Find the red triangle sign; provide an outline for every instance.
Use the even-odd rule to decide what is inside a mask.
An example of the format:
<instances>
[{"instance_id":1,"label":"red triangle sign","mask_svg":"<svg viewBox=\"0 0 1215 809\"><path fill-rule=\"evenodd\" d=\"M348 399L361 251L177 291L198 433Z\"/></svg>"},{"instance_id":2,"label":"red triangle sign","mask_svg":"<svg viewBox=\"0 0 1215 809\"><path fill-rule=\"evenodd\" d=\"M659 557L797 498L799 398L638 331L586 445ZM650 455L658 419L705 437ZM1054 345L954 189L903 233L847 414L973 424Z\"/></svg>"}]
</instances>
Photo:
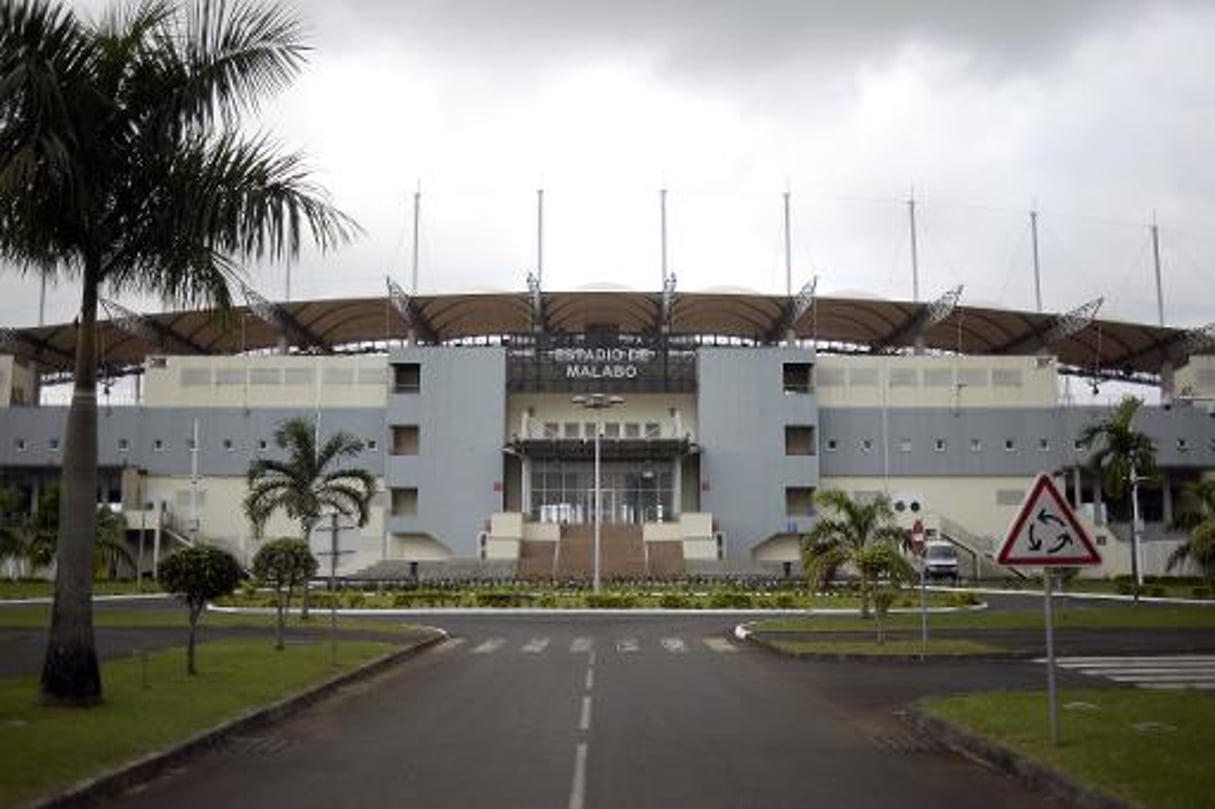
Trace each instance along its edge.
<instances>
[{"instance_id":1,"label":"red triangle sign","mask_svg":"<svg viewBox=\"0 0 1215 809\"><path fill-rule=\"evenodd\" d=\"M1101 564L1101 559L1090 536L1048 475L1040 473L1030 488L1022 505L996 558L997 563L1003 565L1048 566L1085 566Z\"/></svg>"}]
</instances>

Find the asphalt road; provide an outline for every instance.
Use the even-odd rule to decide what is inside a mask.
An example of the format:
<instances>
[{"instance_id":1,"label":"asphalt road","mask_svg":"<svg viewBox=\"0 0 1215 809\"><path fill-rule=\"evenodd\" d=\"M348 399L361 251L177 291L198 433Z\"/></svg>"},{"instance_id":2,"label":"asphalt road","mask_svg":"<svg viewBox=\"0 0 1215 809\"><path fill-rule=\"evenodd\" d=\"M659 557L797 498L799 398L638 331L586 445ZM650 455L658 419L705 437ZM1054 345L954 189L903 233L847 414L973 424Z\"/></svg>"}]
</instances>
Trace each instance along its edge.
<instances>
[{"instance_id":1,"label":"asphalt road","mask_svg":"<svg viewBox=\"0 0 1215 809\"><path fill-rule=\"evenodd\" d=\"M731 620L718 616L500 616L431 618L450 629L452 640L255 737L239 738L113 803L125 807L293 806L542 807L748 807L863 806L867 807L1044 806L1046 800L908 730L895 711L920 694L997 687L1042 687L1042 669L1029 662L840 663L796 661L730 639Z\"/></svg>"}]
</instances>

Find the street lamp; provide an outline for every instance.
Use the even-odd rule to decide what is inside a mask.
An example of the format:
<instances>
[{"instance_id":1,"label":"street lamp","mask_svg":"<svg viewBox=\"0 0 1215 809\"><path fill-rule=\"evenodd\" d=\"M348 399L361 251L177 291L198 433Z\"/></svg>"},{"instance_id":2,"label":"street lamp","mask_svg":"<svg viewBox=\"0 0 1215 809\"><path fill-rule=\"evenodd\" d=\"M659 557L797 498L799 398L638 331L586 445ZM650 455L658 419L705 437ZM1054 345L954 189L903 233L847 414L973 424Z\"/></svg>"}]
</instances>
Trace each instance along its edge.
<instances>
[{"instance_id":1,"label":"street lamp","mask_svg":"<svg viewBox=\"0 0 1215 809\"><path fill-rule=\"evenodd\" d=\"M597 415L595 425L594 448L594 490L595 494L594 515L593 564L593 589L597 594L600 590L600 568L602 521L601 500L601 468L600 445L603 426L602 417ZM623 397L598 393L571 397L572 402L585 408L597 411L605 409L624 402Z\"/></svg>"}]
</instances>

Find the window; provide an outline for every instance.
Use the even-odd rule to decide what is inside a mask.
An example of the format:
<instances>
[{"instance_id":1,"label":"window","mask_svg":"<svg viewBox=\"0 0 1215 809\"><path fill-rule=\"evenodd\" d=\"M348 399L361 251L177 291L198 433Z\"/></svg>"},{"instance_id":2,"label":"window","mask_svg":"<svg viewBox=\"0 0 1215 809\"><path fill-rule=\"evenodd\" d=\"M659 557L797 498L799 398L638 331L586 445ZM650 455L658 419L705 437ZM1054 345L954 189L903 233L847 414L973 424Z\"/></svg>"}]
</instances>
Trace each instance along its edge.
<instances>
[{"instance_id":1,"label":"window","mask_svg":"<svg viewBox=\"0 0 1215 809\"><path fill-rule=\"evenodd\" d=\"M1189 448L1187 439L1183 437L1176 439L1176 447L1178 452L1188 452Z\"/></svg>"},{"instance_id":2,"label":"window","mask_svg":"<svg viewBox=\"0 0 1215 809\"><path fill-rule=\"evenodd\" d=\"M197 449L196 442L193 437L188 437L185 441L188 450L193 451Z\"/></svg>"},{"instance_id":3,"label":"window","mask_svg":"<svg viewBox=\"0 0 1215 809\"><path fill-rule=\"evenodd\" d=\"M222 445L224 450L230 452L234 451L235 447L234 443L232 439L223 439Z\"/></svg>"},{"instance_id":4,"label":"window","mask_svg":"<svg viewBox=\"0 0 1215 809\"><path fill-rule=\"evenodd\" d=\"M656 439L661 437L660 425L656 422L646 422L644 426L644 436L648 439Z\"/></svg>"},{"instance_id":5,"label":"window","mask_svg":"<svg viewBox=\"0 0 1215 809\"><path fill-rule=\"evenodd\" d=\"M391 510L392 516L415 516L418 512L418 491L416 487L391 488Z\"/></svg>"},{"instance_id":6,"label":"window","mask_svg":"<svg viewBox=\"0 0 1215 809\"><path fill-rule=\"evenodd\" d=\"M51 438L48 443L48 447L50 451L54 452L59 450L60 446L60 440L57 438Z\"/></svg>"},{"instance_id":7,"label":"window","mask_svg":"<svg viewBox=\"0 0 1215 809\"><path fill-rule=\"evenodd\" d=\"M266 439L260 439L258 442L258 449L262 451L266 450L268 446Z\"/></svg>"},{"instance_id":8,"label":"window","mask_svg":"<svg viewBox=\"0 0 1215 809\"><path fill-rule=\"evenodd\" d=\"M580 437L580 423L576 422L565 422L563 425L563 437L569 439L575 439Z\"/></svg>"},{"instance_id":9,"label":"window","mask_svg":"<svg viewBox=\"0 0 1215 809\"><path fill-rule=\"evenodd\" d=\"M946 439L938 437L934 441L934 452L945 452L947 448L947 444Z\"/></svg>"},{"instance_id":10,"label":"window","mask_svg":"<svg viewBox=\"0 0 1215 809\"><path fill-rule=\"evenodd\" d=\"M640 423L629 422L624 424L624 434L626 438L639 438L641 435Z\"/></svg>"},{"instance_id":11,"label":"window","mask_svg":"<svg viewBox=\"0 0 1215 809\"><path fill-rule=\"evenodd\" d=\"M419 455L419 427L415 425L400 425L392 427L392 455Z\"/></svg>"},{"instance_id":12,"label":"window","mask_svg":"<svg viewBox=\"0 0 1215 809\"><path fill-rule=\"evenodd\" d=\"M420 363L401 363L393 365L394 393L418 393L420 389Z\"/></svg>"},{"instance_id":13,"label":"window","mask_svg":"<svg viewBox=\"0 0 1215 809\"><path fill-rule=\"evenodd\" d=\"M910 453L913 447L911 438L901 438L898 443L898 448L901 453Z\"/></svg>"},{"instance_id":14,"label":"window","mask_svg":"<svg viewBox=\"0 0 1215 809\"><path fill-rule=\"evenodd\" d=\"M970 441L970 452L982 452L982 441L977 438L971 438Z\"/></svg>"},{"instance_id":15,"label":"window","mask_svg":"<svg viewBox=\"0 0 1215 809\"><path fill-rule=\"evenodd\" d=\"M366 442L365 447L366 451L370 452L374 452L378 450L378 442L374 439L370 439Z\"/></svg>"},{"instance_id":16,"label":"window","mask_svg":"<svg viewBox=\"0 0 1215 809\"><path fill-rule=\"evenodd\" d=\"M15 448L17 452L25 452L27 448L27 444L26 439L20 438L15 440Z\"/></svg>"},{"instance_id":17,"label":"window","mask_svg":"<svg viewBox=\"0 0 1215 809\"><path fill-rule=\"evenodd\" d=\"M153 442L153 450L156 452L163 452L165 448L164 443L162 439L155 439Z\"/></svg>"},{"instance_id":18,"label":"window","mask_svg":"<svg viewBox=\"0 0 1215 809\"><path fill-rule=\"evenodd\" d=\"M783 392L788 393L796 393L801 394L813 392L812 379L813 365L809 363L783 363Z\"/></svg>"},{"instance_id":19,"label":"window","mask_svg":"<svg viewBox=\"0 0 1215 809\"><path fill-rule=\"evenodd\" d=\"M826 445L826 450L829 452L836 452L838 449L838 439L832 438L827 440Z\"/></svg>"},{"instance_id":20,"label":"window","mask_svg":"<svg viewBox=\"0 0 1215 809\"><path fill-rule=\"evenodd\" d=\"M860 448L863 453L868 453L872 452L873 448L873 443L872 439L866 438L861 440L860 444Z\"/></svg>"},{"instance_id":21,"label":"window","mask_svg":"<svg viewBox=\"0 0 1215 809\"><path fill-rule=\"evenodd\" d=\"M621 433L620 428L620 424L617 422L612 422L603 424L603 437L608 438L619 438Z\"/></svg>"},{"instance_id":22,"label":"window","mask_svg":"<svg viewBox=\"0 0 1215 809\"><path fill-rule=\"evenodd\" d=\"M815 489L811 487L799 487L786 487L785 491L786 507L786 516L814 516L814 495Z\"/></svg>"},{"instance_id":23,"label":"window","mask_svg":"<svg viewBox=\"0 0 1215 809\"><path fill-rule=\"evenodd\" d=\"M120 438L117 443L117 447L119 452L125 452L129 451L129 440L125 438Z\"/></svg>"},{"instance_id":24,"label":"window","mask_svg":"<svg viewBox=\"0 0 1215 809\"><path fill-rule=\"evenodd\" d=\"M816 450L815 443L815 427L810 425L786 425L785 430L785 454L803 456L814 455Z\"/></svg>"},{"instance_id":25,"label":"window","mask_svg":"<svg viewBox=\"0 0 1215 809\"><path fill-rule=\"evenodd\" d=\"M1039 438L1037 446L1039 451L1044 452L1048 452L1051 448L1051 444L1050 439L1046 438Z\"/></svg>"},{"instance_id":26,"label":"window","mask_svg":"<svg viewBox=\"0 0 1215 809\"><path fill-rule=\"evenodd\" d=\"M1073 451L1084 451L1085 449L1083 442L1077 439L1073 441Z\"/></svg>"},{"instance_id":27,"label":"window","mask_svg":"<svg viewBox=\"0 0 1215 809\"><path fill-rule=\"evenodd\" d=\"M1005 452L1016 452L1016 444L1015 439L1005 439L1003 446Z\"/></svg>"},{"instance_id":28,"label":"window","mask_svg":"<svg viewBox=\"0 0 1215 809\"><path fill-rule=\"evenodd\" d=\"M556 422L545 422L543 427L544 431L544 438L555 438L559 437L559 424Z\"/></svg>"}]
</instances>

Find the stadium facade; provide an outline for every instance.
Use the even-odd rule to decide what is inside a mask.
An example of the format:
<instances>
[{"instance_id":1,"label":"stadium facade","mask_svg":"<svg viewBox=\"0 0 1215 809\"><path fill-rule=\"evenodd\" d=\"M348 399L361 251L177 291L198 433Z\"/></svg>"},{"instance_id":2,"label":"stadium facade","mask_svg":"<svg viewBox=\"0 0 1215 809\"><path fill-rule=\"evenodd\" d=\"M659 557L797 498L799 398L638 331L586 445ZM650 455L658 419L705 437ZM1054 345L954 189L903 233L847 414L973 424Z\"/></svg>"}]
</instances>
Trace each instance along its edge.
<instances>
[{"instance_id":1,"label":"stadium facade","mask_svg":"<svg viewBox=\"0 0 1215 809\"><path fill-rule=\"evenodd\" d=\"M1205 334L1141 325L937 304L718 293L531 292L252 304L226 319L209 312L114 317L102 323L103 373L135 377L136 402L100 404L101 499L123 510L132 541L144 537L148 565L178 542L202 539L228 546L247 559L260 543L241 511L250 460L274 453L273 428L292 414L318 419L321 437L341 428L366 442L358 463L382 479L369 525L344 531L341 570L494 571L499 575L587 576L599 492L604 574L627 577L795 568L800 537L817 520L814 492L833 487L861 497L889 493L901 521L957 544L966 572L992 573L991 558L1034 476L1051 473L1088 525L1105 560L1098 575L1130 571L1129 508L1105 501L1076 438L1084 425L1109 414L1109 407L1075 405L1061 379L1124 380L1161 386L1161 403L1144 407L1135 424L1157 441L1159 474L1141 485L1145 570L1158 573L1179 537L1166 527L1183 502L1182 486L1215 470L1215 360ZM40 404L39 386L69 372L74 325L5 331L0 370L0 471L5 481L34 495L55 481L67 408ZM291 534L295 526L276 517L263 536Z\"/></svg>"}]
</instances>

